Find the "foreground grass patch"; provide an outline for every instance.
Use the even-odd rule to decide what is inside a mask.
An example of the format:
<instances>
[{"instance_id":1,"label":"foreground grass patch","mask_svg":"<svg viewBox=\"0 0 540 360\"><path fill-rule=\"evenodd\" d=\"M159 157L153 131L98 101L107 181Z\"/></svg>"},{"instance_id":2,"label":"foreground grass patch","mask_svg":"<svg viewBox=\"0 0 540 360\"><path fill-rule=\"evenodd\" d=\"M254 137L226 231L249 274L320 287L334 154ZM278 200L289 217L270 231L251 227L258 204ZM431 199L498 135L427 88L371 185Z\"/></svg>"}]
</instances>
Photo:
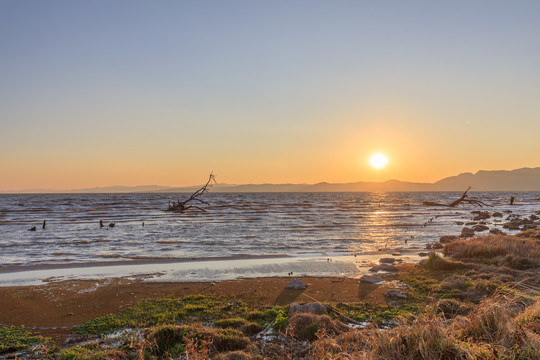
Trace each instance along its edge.
<instances>
[{"instance_id":1,"label":"foreground grass patch","mask_svg":"<svg viewBox=\"0 0 540 360\"><path fill-rule=\"evenodd\" d=\"M201 320L228 317L236 312L240 312L245 311L245 305L236 303L229 303L226 299L207 296L190 296L179 299L173 298L158 299L154 299L141 302L133 306L123 310L116 314L112 314L92 320L78 327L75 331L80 334L102 334L111 332L118 329L129 327L145 327L163 324L173 324L197 318L199 322Z\"/></svg>"},{"instance_id":2,"label":"foreground grass patch","mask_svg":"<svg viewBox=\"0 0 540 360\"><path fill-rule=\"evenodd\" d=\"M32 333L28 331L23 327L15 327L0 327L0 354L5 353L11 352L27 348L28 347L39 342L40 338Z\"/></svg>"}]
</instances>

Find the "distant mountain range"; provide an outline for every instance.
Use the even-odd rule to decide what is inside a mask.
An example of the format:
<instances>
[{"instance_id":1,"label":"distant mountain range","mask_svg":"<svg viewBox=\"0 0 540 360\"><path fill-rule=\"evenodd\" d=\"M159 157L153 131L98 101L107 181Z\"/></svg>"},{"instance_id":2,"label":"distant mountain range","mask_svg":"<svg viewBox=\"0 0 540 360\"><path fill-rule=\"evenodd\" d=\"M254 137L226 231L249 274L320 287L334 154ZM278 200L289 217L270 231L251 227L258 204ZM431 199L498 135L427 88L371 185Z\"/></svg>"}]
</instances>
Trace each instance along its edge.
<instances>
[{"instance_id":1,"label":"distant mountain range","mask_svg":"<svg viewBox=\"0 0 540 360\"><path fill-rule=\"evenodd\" d=\"M226 184L218 184L211 187L211 192L379 192L402 191L465 191L470 185L473 191L540 191L540 167L534 168L524 168L513 170L485 171L481 170L475 173L465 173L445 178L434 183L419 183L390 180L383 182L323 183L314 184L246 184L242 185ZM145 186L122 186L100 187L60 191L53 191L45 189L37 189L18 191L16 193L46 193L50 192L71 193L120 193L143 192L194 192L201 186L173 187L153 185Z\"/></svg>"}]
</instances>

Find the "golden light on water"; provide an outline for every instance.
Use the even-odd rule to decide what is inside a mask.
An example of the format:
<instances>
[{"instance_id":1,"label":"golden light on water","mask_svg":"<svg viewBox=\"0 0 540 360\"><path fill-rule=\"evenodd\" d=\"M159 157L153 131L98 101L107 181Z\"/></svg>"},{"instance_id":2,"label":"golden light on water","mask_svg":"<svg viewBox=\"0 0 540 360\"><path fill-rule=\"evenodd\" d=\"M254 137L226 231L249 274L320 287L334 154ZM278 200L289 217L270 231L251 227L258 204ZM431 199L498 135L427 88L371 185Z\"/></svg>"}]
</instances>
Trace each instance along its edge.
<instances>
[{"instance_id":1,"label":"golden light on water","mask_svg":"<svg viewBox=\"0 0 540 360\"><path fill-rule=\"evenodd\" d=\"M380 169L386 166L388 162L388 161L387 157L384 154L380 153L376 153L378 154L374 154L370 159L370 165L377 169Z\"/></svg>"}]
</instances>

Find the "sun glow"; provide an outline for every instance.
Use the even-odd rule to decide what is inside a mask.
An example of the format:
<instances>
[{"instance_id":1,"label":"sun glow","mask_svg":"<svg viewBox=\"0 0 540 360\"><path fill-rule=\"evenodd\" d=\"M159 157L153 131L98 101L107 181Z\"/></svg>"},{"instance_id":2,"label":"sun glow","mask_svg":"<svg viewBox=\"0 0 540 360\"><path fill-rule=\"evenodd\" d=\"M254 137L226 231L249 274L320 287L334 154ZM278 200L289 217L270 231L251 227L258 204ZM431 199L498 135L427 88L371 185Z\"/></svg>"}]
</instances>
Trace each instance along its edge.
<instances>
[{"instance_id":1,"label":"sun glow","mask_svg":"<svg viewBox=\"0 0 540 360\"><path fill-rule=\"evenodd\" d=\"M380 169L386 166L388 162L388 160L387 158L384 154L379 153L375 154L370 158L370 165L377 169Z\"/></svg>"}]
</instances>

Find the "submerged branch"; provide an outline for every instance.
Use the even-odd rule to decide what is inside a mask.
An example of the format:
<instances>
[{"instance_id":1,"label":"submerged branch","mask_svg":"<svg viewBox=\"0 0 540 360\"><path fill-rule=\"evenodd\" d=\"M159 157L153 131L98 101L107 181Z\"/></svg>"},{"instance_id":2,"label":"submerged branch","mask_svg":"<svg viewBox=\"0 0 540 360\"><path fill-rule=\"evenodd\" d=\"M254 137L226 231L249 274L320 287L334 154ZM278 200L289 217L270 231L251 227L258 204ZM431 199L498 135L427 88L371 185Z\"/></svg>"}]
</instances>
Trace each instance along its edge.
<instances>
[{"instance_id":1,"label":"submerged branch","mask_svg":"<svg viewBox=\"0 0 540 360\"><path fill-rule=\"evenodd\" d=\"M199 198L209 192L209 188L213 186L216 182L213 172L209 175L209 178L205 185L196 191L186 200L182 201L179 199L175 202L169 202L167 211L181 213L194 209L203 212L207 212L204 208L194 205L188 205L188 203L192 201L196 201L205 205L210 206L210 203Z\"/></svg>"}]
</instances>

